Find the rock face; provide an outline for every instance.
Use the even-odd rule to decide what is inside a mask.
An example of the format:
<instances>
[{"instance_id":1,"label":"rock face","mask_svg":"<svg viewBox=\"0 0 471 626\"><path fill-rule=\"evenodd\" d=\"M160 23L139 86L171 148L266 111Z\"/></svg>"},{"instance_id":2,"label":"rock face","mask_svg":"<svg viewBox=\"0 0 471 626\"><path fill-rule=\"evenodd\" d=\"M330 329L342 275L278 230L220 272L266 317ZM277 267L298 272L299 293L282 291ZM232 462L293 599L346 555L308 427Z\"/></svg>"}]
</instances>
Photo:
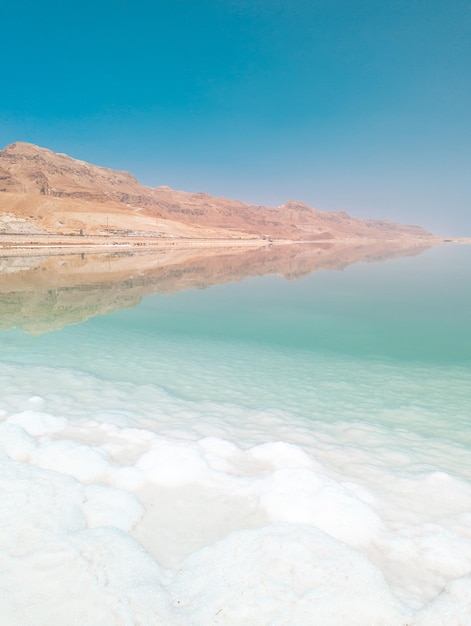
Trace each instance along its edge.
<instances>
[{"instance_id":1,"label":"rock face","mask_svg":"<svg viewBox=\"0 0 471 626\"><path fill-rule=\"evenodd\" d=\"M430 234L418 227L373 220L364 221L353 218L344 212L334 213L320 212L300 202L288 202L278 207L263 207L211 196L204 193L191 193L176 191L164 186L153 189L141 185L131 174L93 165L31 144L17 142L0 151L0 193L0 210L18 218L31 220L35 228L48 232L66 232L68 228L84 230L91 234L97 234L106 222L107 231L148 232L149 228L159 231L158 220L160 225L173 223L201 229L210 237L221 228L228 237L252 236L278 239L324 241L346 239L394 240L411 238L415 239L430 238ZM23 214L19 208L24 193L31 199L25 204ZM47 212L61 215L61 219L47 221ZM119 215L119 227L114 228L114 215ZM86 219L86 213L95 215L95 219ZM140 227L135 225L140 219Z\"/></svg>"},{"instance_id":2,"label":"rock face","mask_svg":"<svg viewBox=\"0 0 471 626\"><path fill-rule=\"evenodd\" d=\"M10 145L0 152L0 191L31 193L55 197L77 198L91 201L106 202L111 201L145 203L146 195L140 196L144 189L132 175L93 165L72 158L64 154L59 154L32 144L18 142Z\"/></svg>"}]
</instances>

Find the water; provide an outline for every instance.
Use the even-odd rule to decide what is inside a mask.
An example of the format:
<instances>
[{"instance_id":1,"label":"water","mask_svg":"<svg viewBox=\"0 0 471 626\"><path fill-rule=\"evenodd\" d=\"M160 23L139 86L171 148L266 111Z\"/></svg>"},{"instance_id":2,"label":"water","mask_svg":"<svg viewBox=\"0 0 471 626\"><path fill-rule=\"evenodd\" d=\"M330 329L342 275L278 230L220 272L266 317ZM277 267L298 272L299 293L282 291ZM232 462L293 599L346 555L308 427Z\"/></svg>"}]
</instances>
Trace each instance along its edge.
<instances>
[{"instance_id":1,"label":"water","mask_svg":"<svg viewBox=\"0 0 471 626\"><path fill-rule=\"evenodd\" d=\"M242 257L221 258L212 279L203 280L218 259L191 261L184 271L199 278L177 293L150 293L142 268L118 283L64 282L58 272L39 288L41 269L10 262L8 276L21 277L2 297L6 330L0 336L0 408L5 486L14 497L4 500L6 565L13 571L5 584L10 599L2 609L5 623L196 624L471 624L471 464L469 460L471 405L471 249L463 247L429 249L420 255L349 265L342 271L319 270L295 281L272 275L207 286L229 266L240 267ZM171 265L173 280L181 280L183 265ZM68 259L61 261L70 271L79 261ZM34 335L15 328L15 318ZM66 592L68 583L77 590L73 598ZM40 572L47 570L51 582L43 581ZM168 279L161 262L153 264Z\"/></svg>"}]
</instances>

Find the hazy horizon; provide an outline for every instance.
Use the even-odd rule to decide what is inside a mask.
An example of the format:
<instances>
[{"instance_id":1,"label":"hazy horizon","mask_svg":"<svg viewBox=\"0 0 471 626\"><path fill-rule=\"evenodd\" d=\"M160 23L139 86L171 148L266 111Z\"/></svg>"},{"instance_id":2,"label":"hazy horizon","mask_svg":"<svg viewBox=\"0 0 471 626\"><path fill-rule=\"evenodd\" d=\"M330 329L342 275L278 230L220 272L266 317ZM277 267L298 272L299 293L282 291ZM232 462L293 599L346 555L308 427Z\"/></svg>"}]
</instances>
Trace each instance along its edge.
<instances>
[{"instance_id":1,"label":"hazy horizon","mask_svg":"<svg viewBox=\"0 0 471 626\"><path fill-rule=\"evenodd\" d=\"M346 2L241 0L161 3L119 1L59 6L51 0L36 6L21 0L1 5L5 53L2 84L9 87L0 104L0 146L23 140L105 167L129 171L144 185L203 192L273 207L295 199L325 211L346 211L355 217L383 219L419 225L439 235L471 236L471 183L469 179L471 87L469 72L471 9L465 1L439 2L350 3Z\"/></svg>"}]
</instances>

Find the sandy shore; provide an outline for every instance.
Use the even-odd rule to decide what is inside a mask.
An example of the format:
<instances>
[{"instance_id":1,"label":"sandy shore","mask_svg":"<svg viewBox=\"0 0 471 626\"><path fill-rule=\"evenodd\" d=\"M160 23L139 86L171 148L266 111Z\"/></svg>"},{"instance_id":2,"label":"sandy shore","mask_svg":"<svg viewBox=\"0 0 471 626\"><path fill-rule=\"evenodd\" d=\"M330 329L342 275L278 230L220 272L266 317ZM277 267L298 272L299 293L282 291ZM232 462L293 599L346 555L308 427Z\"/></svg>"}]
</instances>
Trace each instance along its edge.
<instances>
[{"instance_id":1,"label":"sandy shore","mask_svg":"<svg viewBox=\"0 0 471 626\"><path fill-rule=\"evenodd\" d=\"M241 239L237 238L231 239L167 237L135 237L131 236L123 237L62 235L10 235L0 234L0 253L4 254L9 252L20 251L24 253L34 253L38 251L65 249L68 253L73 250L78 252L117 249L148 249L180 247L190 248L211 247L209 248L243 247L253 248L267 245L271 242L261 238ZM288 242L278 241L275 243L292 243Z\"/></svg>"},{"instance_id":2,"label":"sandy shore","mask_svg":"<svg viewBox=\"0 0 471 626\"><path fill-rule=\"evenodd\" d=\"M52 234L45 235L27 234L17 234L13 235L0 233L0 252L3 256L20 252L30 254L43 253L47 250L51 254L60 250L82 252L114 249L133 249L192 248L229 248L233 247L254 248L271 245L304 244L343 244L352 245L378 244L382 242L387 246L394 242L400 247L411 245L424 245L471 244L471 238L451 238L435 237L415 239L388 240L354 239L307 241L275 240L257 237L249 238L222 238L150 237L134 236L116 237L93 235L74 235Z\"/></svg>"}]
</instances>

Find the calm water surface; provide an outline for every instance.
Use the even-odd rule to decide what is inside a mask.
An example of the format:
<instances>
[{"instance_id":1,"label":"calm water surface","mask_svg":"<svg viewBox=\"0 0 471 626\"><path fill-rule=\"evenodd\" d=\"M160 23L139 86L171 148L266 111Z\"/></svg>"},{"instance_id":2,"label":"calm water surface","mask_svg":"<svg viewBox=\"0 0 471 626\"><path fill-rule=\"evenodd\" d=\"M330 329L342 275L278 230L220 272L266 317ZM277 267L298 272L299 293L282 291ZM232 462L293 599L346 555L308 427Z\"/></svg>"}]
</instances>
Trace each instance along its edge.
<instances>
[{"instance_id":1,"label":"calm water surface","mask_svg":"<svg viewBox=\"0 0 471 626\"><path fill-rule=\"evenodd\" d=\"M159 613L164 624L211 624L219 606L201 600L195 581L199 577L227 611L223 624L273 624L275 615L290 615L277 623L312 623L338 624L428 624L427 610L444 618L436 624L454 623L450 607L471 607L471 582L462 582L471 570L471 464L469 460L471 408L471 248L433 248L423 254L379 263L358 263L340 271L319 271L297 281L266 275L213 287L146 296L139 305L35 336L14 328L0 333L0 413L5 455L26 470L39 502L46 503L39 471L46 469L65 481L72 476L91 504L81 512L87 528L115 527L145 548L152 558L152 575L164 591L144 609L150 624ZM316 599L286 600L274 581L246 580L247 563L231 562L235 544L257 570L265 560L266 541L277 542L289 530L294 549L279 559L281 587L297 589L301 582L288 577L287 566L297 562L302 580L310 580L295 546L302 546L312 566L322 551L351 550L313 577L309 594L321 580L332 593L332 606L343 605L350 620L327 621ZM360 555L367 560L364 590L339 587L341 564ZM241 614L241 604L230 600L216 579L233 571L232 587L256 595L251 611ZM34 577L25 569L25 605L35 603L46 624L51 608L34 594ZM115 539L107 562L99 566L121 572L112 557L125 546ZM64 512L69 505L70 487L58 488ZM144 562L132 546L130 560L140 572ZM128 608L134 616L139 597L130 591ZM185 608L168 608L175 598L185 596ZM76 541L73 531L62 531L61 540ZM460 597L443 605L443 593ZM111 595L120 598L120 576ZM47 525L39 512L34 527ZM220 574L212 572L215 560L222 565ZM345 579L364 579L352 570ZM7 619L20 614L13 604ZM91 609L82 619L98 619ZM120 497L132 500L110 507ZM26 506L25 520L34 515ZM33 510L48 511L45 503Z\"/></svg>"},{"instance_id":2,"label":"calm water surface","mask_svg":"<svg viewBox=\"0 0 471 626\"><path fill-rule=\"evenodd\" d=\"M382 408L413 406L433 411L434 415L429 424L431 433L442 423L450 421L450 435L468 436L453 430L453 420L461 420L468 411L468 380L471 363L471 250L467 247L432 249L422 255L374 264L360 263L340 272L320 271L302 280L290 281L272 275L234 283L167 295L156 294L146 297L138 307L95 318L34 338L16 329L0 334L1 357L8 362L72 368L107 380L156 385L181 398L198 401L233 402L248 408L284 409L321 419L348 419L353 412L356 417L381 421ZM413 416L395 416L399 422L414 428ZM343 413L345 401L353 406Z\"/></svg>"}]
</instances>

